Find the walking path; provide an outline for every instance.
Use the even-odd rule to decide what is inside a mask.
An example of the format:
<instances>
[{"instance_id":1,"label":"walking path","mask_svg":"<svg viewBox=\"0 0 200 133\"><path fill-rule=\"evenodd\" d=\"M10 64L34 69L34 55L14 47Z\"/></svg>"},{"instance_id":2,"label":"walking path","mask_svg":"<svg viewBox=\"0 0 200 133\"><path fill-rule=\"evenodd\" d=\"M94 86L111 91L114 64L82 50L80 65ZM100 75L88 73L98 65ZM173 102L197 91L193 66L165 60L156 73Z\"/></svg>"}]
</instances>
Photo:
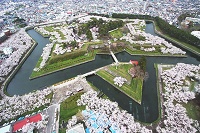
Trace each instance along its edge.
<instances>
[{"instance_id":1,"label":"walking path","mask_svg":"<svg viewBox=\"0 0 200 133\"><path fill-rule=\"evenodd\" d=\"M164 120L164 116L165 112L164 114L164 108L163 104L164 102L164 98L162 94L163 94L163 87L162 82L161 75L163 71L163 67L171 67L175 65L169 65L157 64L157 69L158 67L157 74L158 72L157 78L158 82L157 80L158 84L158 86L157 86L159 90L160 93L156 94L159 95L160 99L160 103L161 113L160 111L161 114L160 115L161 119L160 117L160 122L153 126L155 127L151 128L154 129L158 126L156 125L160 125Z\"/></svg>"},{"instance_id":2,"label":"walking path","mask_svg":"<svg viewBox=\"0 0 200 133\"><path fill-rule=\"evenodd\" d=\"M110 52L115 62L115 63L119 63L118 59L116 57L112 51L110 49Z\"/></svg>"}]
</instances>

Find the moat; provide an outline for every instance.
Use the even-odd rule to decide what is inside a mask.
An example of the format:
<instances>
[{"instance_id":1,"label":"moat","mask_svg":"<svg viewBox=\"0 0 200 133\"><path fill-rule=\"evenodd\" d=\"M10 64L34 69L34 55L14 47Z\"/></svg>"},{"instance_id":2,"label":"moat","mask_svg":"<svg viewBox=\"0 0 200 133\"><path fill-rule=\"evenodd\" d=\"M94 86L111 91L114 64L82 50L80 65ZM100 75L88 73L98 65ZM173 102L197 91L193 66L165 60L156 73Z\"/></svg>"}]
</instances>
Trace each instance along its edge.
<instances>
[{"instance_id":1,"label":"moat","mask_svg":"<svg viewBox=\"0 0 200 133\"><path fill-rule=\"evenodd\" d=\"M141 105L132 100L99 77L94 75L87 77L87 80L94 84L98 89L103 91L112 101L116 101L122 109L126 109L129 113L133 114L136 119L140 121L150 123L154 121L158 118L159 113L158 106L158 101L156 81L156 75L154 67L154 63L175 64L181 62L190 64L194 64L199 65L200 61L198 57L187 51L187 58L169 57L146 57L147 61L147 71L150 77L144 82L143 89L142 101ZM22 95L26 93L32 92L34 90L42 89L46 86L49 86L56 83L76 76L82 74L86 73L93 70L112 63L114 62L110 55L96 55L95 60L87 63L70 68L57 72L38 78L31 80L29 80L30 75L38 60L42 52L43 47L48 43L49 43L49 39L43 37L34 30L29 30L28 33L38 44L34 50L24 63L17 73L13 78L8 86L7 91L9 95ZM138 60L141 56L132 56L126 52L120 52L122 53L115 54L118 60L122 62L127 62L130 60ZM150 33L155 35L152 23L146 25L146 32Z\"/></svg>"}]
</instances>

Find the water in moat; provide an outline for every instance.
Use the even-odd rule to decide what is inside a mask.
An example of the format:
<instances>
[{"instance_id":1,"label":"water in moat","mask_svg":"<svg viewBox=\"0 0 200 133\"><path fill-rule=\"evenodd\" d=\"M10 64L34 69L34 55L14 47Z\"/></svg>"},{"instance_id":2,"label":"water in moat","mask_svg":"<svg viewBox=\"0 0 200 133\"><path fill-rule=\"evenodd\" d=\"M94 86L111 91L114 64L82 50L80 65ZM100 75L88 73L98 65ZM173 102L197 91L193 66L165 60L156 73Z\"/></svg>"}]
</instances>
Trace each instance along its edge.
<instances>
[{"instance_id":1,"label":"water in moat","mask_svg":"<svg viewBox=\"0 0 200 133\"><path fill-rule=\"evenodd\" d=\"M185 58L169 57L146 57L147 61L147 71L149 74L149 78L144 82L143 89L142 101L141 105L140 105L119 91L111 85L106 82L99 77L95 75L87 77L87 80L94 84L98 89L103 91L112 101L116 101L122 109L126 109L129 113L133 114L136 119L140 121L150 123L156 120L159 114L158 109L158 101L156 83L156 75L154 67L154 63L175 64L181 62L190 64L194 64L198 65L200 63L200 59L198 57L187 51L187 56L189 56ZM30 92L34 90L42 89L46 86L49 86L56 83L76 76L77 75L83 74L106 65L113 63L113 58L109 55L96 55L95 60L87 63L70 68L41 77L33 80L29 80L30 75L38 60L41 55L43 47L48 43L49 43L49 39L43 37L34 30L29 30L28 33L38 44L34 50L24 63L20 69L10 82L7 89L8 94L13 95L22 95ZM115 54L119 61L123 62L127 62L130 60L138 60L141 56L132 56L125 52L120 52L122 53ZM146 27L146 32L150 33L155 35L152 23L148 23Z\"/></svg>"}]
</instances>

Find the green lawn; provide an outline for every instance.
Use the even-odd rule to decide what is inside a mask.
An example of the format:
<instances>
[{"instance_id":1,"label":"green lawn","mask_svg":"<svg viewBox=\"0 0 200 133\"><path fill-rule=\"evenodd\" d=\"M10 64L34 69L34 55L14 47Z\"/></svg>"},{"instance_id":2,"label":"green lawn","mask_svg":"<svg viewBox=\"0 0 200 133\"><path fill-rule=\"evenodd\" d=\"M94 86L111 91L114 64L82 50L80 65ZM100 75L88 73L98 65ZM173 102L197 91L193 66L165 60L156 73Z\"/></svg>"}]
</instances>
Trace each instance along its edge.
<instances>
[{"instance_id":1,"label":"green lawn","mask_svg":"<svg viewBox=\"0 0 200 133\"><path fill-rule=\"evenodd\" d=\"M45 29L45 30L50 32L54 32L54 27L52 26L47 26L43 28Z\"/></svg>"},{"instance_id":2,"label":"green lawn","mask_svg":"<svg viewBox=\"0 0 200 133\"><path fill-rule=\"evenodd\" d=\"M63 120L64 121L67 122L70 118L71 120L71 117L75 115L80 111L84 110L85 108L85 106L77 106L77 100L80 99L81 95L85 92L80 92L68 98L64 101L61 103L60 108L60 122L61 124Z\"/></svg>"},{"instance_id":3,"label":"green lawn","mask_svg":"<svg viewBox=\"0 0 200 133\"><path fill-rule=\"evenodd\" d=\"M109 69L115 73L119 74L121 77L125 78L129 81L133 80L132 79L131 75L127 72L129 71L132 66L133 68L133 65L131 64L122 64L116 67L117 66L110 66Z\"/></svg>"},{"instance_id":4,"label":"green lawn","mask_svg":"<svg viewBox=\"0 0 200 133\"><path fill-rule=\"evenodd\" d=\"M131 79L131 84L129 85L126 83L124 83L122 87L117 87L119 86L115 85L113 79L114 81L115 76L114 76L110 73L105 70L101 70L97 72L98 77L99 76L111 84L124 93L140 104L142 100L142 94L143 80L139 78L135 78ZM126 67L126 65L120 66L117 68L117 72L116 70L112 70L115 68L113 66L109 67L109 70L113 72L114 73L115 73L120 76L123 77L128 78L126 79L131 78L128 75L128 69L130 66L128 63Z\"/></svg>"},{"instance_id":5,"label":"green lawn","mask_svg":"<svg viewBox=\"0 0 200 133\"><path fill-rule=\"evenodd\" d=\"M120 29L117 29L109 33L113 38L117 38L118 39L122 37L123 35Z\"/></svg>"},{"instance_id":6,"label":"green lawn","mask_svg":"<svg viewBox=\"0 0 200 133\"><path fill-rule=\"evenodd\" d=\"M72 59L70 59L66 60L51 64L47 65L43 68L38 71L33 71L30 77L30 78L34 78L50 73L66 68L81 64L88 61L92 61L95 58L96 52L91 52L86 55L80 56L76 58Z\"/></svg>"},{"instance_id":7,"label":"green lawn","mask_svg":"<svg viewBox=\"0 0 200 133\"><path fill-rule=\"evenodd\" d=\"M53 91L45 97L47 98L45 99L50 99L50 101L52 101L53 95Z\"/></svg>"},{"instance_id":8,"label":"green lawn","mask_svg":"<svg viewBox=\"0 0 200 133\"><path fill-rule=\"evenodd\" d=\"M186 108L188 116L191 118L199 121L200 119L200 106L199 106L193 101L189 101L186 105L186 103L181 104Z\"/></svg>"}]
</instances>

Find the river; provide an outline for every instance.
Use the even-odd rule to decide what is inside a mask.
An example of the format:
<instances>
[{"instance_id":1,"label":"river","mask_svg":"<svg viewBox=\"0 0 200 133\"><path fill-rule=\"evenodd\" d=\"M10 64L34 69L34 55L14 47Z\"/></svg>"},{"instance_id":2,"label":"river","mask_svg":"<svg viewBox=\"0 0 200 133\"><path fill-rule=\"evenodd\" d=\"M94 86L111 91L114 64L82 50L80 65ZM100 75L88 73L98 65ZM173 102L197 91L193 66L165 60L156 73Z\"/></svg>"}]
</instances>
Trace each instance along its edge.
<instances>
[{"instance_id":1,"label":"river","mask_svg":"<svg viewBox=\"0 0 200 133\"><path fill-rule=\"evenodd\" d=\"M158 112L158 104L156 84L156 75L154 67L154 63L175 64L180 62L199 65L200 61L198 57L187 51L187 56L189 56L185 58L169 57L147 57L147 72L149 73L149 77L144 83L143 90L142 101L141 105L140 105L125 95L103 80L99 77L94 75L87 77L87 80L93 83L96 87L104 92L112 101L116 101L122 109L126 109L129 113L133 114L136 119L140 121L149 123L155 121L158 117L159 113ZM109 55L96 55L95 60L87 63L70 68L57 72L38 78L32 80L28 80L38 60L41 55L43 47L48 43L49 43L49 39L43 37L34 30L30 30L26 32L38 43L38 44L19 70L13 78L7 87L7 91L9 95L22 95L31 91L36 90L42 89L46 86L49 86L56 83L76 76L82 74L86 73L100 67L113 63L113 58ZM125 52L120 52L122 53L115 54L119 61L126 62L130 60L138 60L141 56L132 56ZM146 32L150 33L155 35L152 23L146 25Z\"/></svg>"}]
</instances>

